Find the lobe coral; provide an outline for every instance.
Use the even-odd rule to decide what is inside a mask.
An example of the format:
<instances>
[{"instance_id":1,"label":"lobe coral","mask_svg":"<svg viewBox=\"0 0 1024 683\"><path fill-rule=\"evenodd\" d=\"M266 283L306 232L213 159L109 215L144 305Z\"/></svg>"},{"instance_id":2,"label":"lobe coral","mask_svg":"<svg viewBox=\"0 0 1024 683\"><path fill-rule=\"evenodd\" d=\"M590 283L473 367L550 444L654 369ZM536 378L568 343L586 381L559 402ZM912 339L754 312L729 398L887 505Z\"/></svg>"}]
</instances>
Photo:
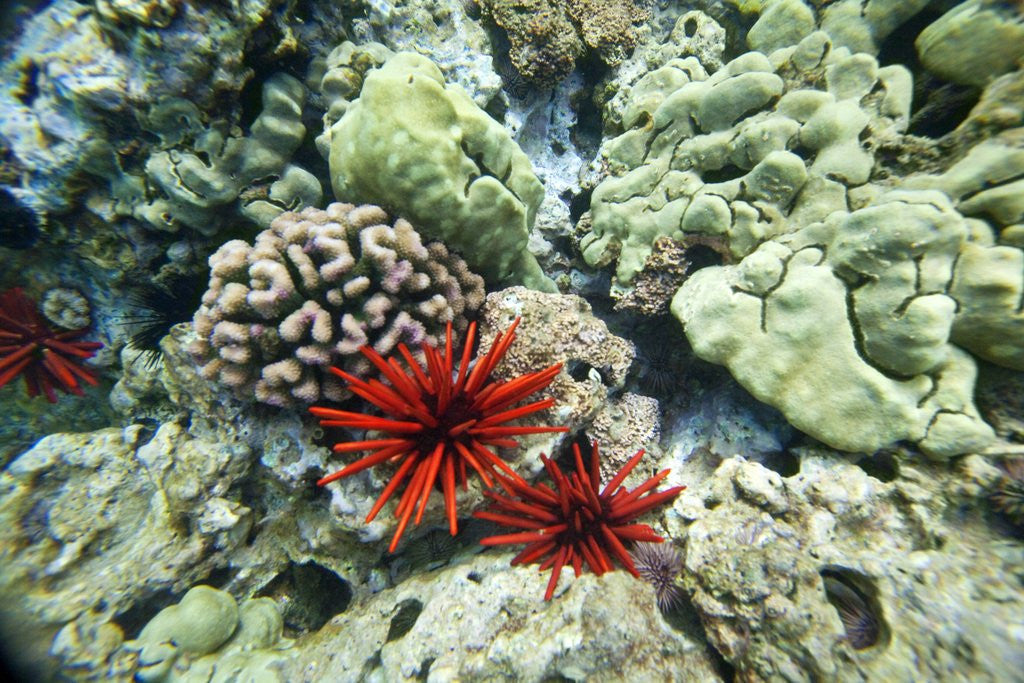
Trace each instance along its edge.
<instances>
[{"instance_id":1,"label":"lobe coral","mask_svg":"<svg viewBox=\"0 0 1024 683\"><path fill-rule=\"evenodd\" d=\"M555 485L554 489L542 483L531 485L520 479L499 482L506 491L516 495L516 500L491 491L483 492L494 501L490 509L474 513L475 517L526 531L483 538L481 544L488 546L526 543L526 547L511 561L511 565L528 564L544 558L539 570L552 569L544 600L552 599L562 568L571 564L577 577L581 575L584 561L593 573L599 576L614 569L612 557L635 577L641 578L623 542L630 541L659 543L664 540L647 525L629 523L644 513L677 497L686 486L677 486L661 491L653 490L671 471L666 468L631 491L620 485L643 457L644 450L639 450L601 490L598 445L596 441L592 445L589 470L585 468L578 444L572 447L577 471L567 477L554 461L543 455L542 461Z\"/></svg>"},{"instance_id":2,"label":"lobe coral","mask_svg":"<svg viewBox=\"0 0 1024 683\"><path fill-rule=\"evenodd\" d=\"M385 359L368 345L359 349L389 384L375 379L363 380L333 366L331 372L345 381L348 389L385 413L384 417L323 407L310 407L322 426L369 430L379 434L372 438L335 444L334 453L373 452L316 482L321 486L386 462L400 463L365 519L371 522L396 491L405 485L394 514L400 520L388 550L393 553L415 510L415 523L419 523L439 476L450 533L457 534L456 501L456 482L466 488L469 468L475 471L488 489L496 482L511 493L510 484L527 485L492 449L519 446L511 437L529 434L567 431L566 427L542 426L510 426L508 422L549 408L555 402L550 397L517 407L511 407L549 385L561 369L561 363L504 382L490 377L514 340L519 318L503 334L498 334L486 355L470 363L476 331L475 323L469 324L456 375L450 322L447 327L444 350L423 344L424 368L403 343L397 346L407 369L396 358Z\"/></svg>"},{"instance_id":3,"label":"lobe coral","mask_svg":"<svg viewBox=\"0 0 1024 683\"><path fill-rule=\"evenodd\" d=\"M88 332L87 328L58 332L51 329L36 309L35 303L25 295L21 288L15 288L0 294L0 387L4 386L20 374L24 376L27 392L31 398L41 394L51 403L57 403L57 389L76 395L84 394L79 380L91 385L97 385L97 379L91 371L80 365L82 361L93 356L103 345L98 342L76 341Z\"/></svg>"}]
</instances>

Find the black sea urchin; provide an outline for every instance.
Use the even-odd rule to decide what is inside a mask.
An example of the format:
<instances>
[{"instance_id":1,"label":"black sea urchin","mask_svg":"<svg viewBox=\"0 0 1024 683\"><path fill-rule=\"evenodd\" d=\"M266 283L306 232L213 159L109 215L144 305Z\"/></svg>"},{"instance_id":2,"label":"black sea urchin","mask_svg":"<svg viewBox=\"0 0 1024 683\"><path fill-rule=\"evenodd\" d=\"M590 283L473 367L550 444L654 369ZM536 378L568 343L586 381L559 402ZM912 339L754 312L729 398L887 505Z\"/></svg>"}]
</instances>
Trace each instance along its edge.
<instances>
[{"instance_id":1,"label":"black sea urchin","mask_svg":"<svg viewBox=\"0 0 1024 683\"><path fill-rule=\"evenodd\" d=\"M155 365L161 357L160 341L174 325L191 320L199 304L207 279L206 275L175 276L166 284L151 282L138 286L129 296L129 301L138 311L134 314L123 317L121 322L132 330L129 345L140 353L147 366Z\"/></svg>"}]
</instances>

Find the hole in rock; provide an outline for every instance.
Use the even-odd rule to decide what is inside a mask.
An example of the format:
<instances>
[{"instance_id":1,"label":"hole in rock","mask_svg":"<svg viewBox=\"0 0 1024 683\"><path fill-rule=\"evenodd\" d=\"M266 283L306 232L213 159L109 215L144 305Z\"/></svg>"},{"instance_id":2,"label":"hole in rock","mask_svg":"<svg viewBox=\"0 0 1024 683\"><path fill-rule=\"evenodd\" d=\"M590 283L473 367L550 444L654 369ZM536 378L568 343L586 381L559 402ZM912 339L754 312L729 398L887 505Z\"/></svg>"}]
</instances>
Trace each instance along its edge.
<instances>
[{"instance_id":1,"label":"hole in rock","mask_svg":"<svg viewBox=\"0 0 1024 683\"><path fill-rule=\"evenodd\" d=\"M591 188L582 191L571 198L569 202L569 216L572 223L574 224L579 220L583 213L589 210L590 206L593 189Z\"/></svg>"},{"instance_id":2,"label":"hole in rock","mask_svg":"<svg viewBox=\"0 0 1024 683\"><path fill-rule=\"evenodd\" d=\"M899 469L898 464L893 454L887 451L880 451L865 457L856 462L856 465L862 469L868 475L885 483L893 481L899 475Z\"/></svg>"},{"instance_id":3,"label":"hole in rock","mask_svg":"<svg viewBox=\"0 0 1024 683\"><path fill-rule=\"evenodd\" d=\"M162 589L140 599L136 601L127 609L116 614L112 621L121 627L127 641L136 638L146 624L161 610L179 601L184 596L166 589Z\"/></svg>"},{"instance_id":4,"label":"hole in rock","mask_svg":"<svg viewBox=\"0 0 1024 683\"><path fill-rule=\"evenodd\" d=\"M292 563L266 586L258 595L273 598L281 608L285 625L294 632L306 632L318 630L332 617L345 611L352 600L352 590L348 582L329 569L314 562L308 562L303 564Z\"/></svg>"},{"instance_id":5,"label":"hole in rock","mask_svg":"<svg viewBox=\"0 0 1024 683\"><path fill-rule=\"evenodd\" d=\"M794 476L799 473L801 464L799 457L787 450L765 453L761 462L763 466L777 473L784 478Z\"/></svg>"},{"instance_id":6,"label":"hole in rock","mask_svg":"<svg viewBox=\"0 0 1024 683\"><path fill-rule=\"evenodd\" d=\"M423 608L423 604L419 600L413 599L408 599L401 602L398 606L397 612L392 616L388 632L386 638L386 642L391 642L401 638L407 634L414 626Z\"/></svg>"},{"instance_id":7,"label":"hole in rock","mask_svg":"<svg viewBox=\"0 0 1024 683\"><path fill-rule=\"evenodd\" d=\"M740 178L746 175L748 171L733 164L728 164L718 169L712 169L702 170L700 174L703 181L707 184L721 183Z\"/></svg>"},{"instance_id":8,"label":"hole in rock","mask_svg":"<svg viewBox=\"0 0 1024 683\"><path fill-rule=\"evenodd\" d=\"M574 381L585 381L588 379L590 372L594 367L587 363L577 360L570 359L567 363L567 370Z\"/></svg>"},{"instance_id":9,"label":"hole in rock","mask_svg":"<svg viewBox=\"0 0 1024 683\"><path fill-rule=\"evenodd\" d=\"M858 572L846 568L831 566L820 571L827 599L837 611L844 628L848 642L855 650L863 650L879 644L884 646L888 641L888 630L882 618L881 608L877 595L877 590L870 578Z\"/></svg>"},{"instance_id":10,"label":"hole in rock","mask_svg":"<svg viewBox=\"0 0 1024 683\"><path fill-rule=\"evenodd\" d=\"M693 245L686 248L686 259L690 263L686 273L691 274L696 271L710 266L719 266L723 264L724 260L723 255L711 247L704 245Z\"/></svg>"}]
</instances>

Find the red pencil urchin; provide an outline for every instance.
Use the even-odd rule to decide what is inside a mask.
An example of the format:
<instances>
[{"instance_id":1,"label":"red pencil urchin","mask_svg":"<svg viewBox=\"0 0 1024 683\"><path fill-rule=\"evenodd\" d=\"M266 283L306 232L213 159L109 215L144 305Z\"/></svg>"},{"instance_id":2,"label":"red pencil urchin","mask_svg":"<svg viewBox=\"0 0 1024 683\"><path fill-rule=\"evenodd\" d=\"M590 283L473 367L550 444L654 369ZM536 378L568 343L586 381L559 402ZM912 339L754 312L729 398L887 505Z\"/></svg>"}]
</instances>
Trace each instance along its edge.
<instances>
[{"instance_id":1,"label":"red pencil urchin","mask_svg":"<svg viewBox=\"0 0 1024 683\"><path fill-rule=\"evenodd\" d=\"M383 437L336 444L333 448L335 454L373 450L371 454L318 481L321 486L385 462L396 462L400 464L365 519L369 523L404 482L406 484L394 514L400 520L389 549L393 553L417 506L415 521L418 525L439 475L451 535L457 534L456 482L467 485L467 465L476 472L486 487L524 481L489 447L514 447L518 445L510 436L567 431L566 427L505 425L510 421L551 407L555 400L548 398L513 408L514 404L547 387L562 368L560 363L504 382L490 377L514 340L518 318L504 334L498 333L488 353L469 365L476 331L475 322L469 325L456 376L453 364L452 329L449 323L443 352L425 343L422 348L427 367L421 367L404 344L397 345L408 371L394 357L386 360L369 346L359 349L389 384L373 379L364 381L335 367L330 371L347 382L347 388L380 409L388 418L315 406L309 411L321 419L321 426L362 429L383 433ZM497 468L508 474L508 479L497 474Z\"/></svg>"},{"instance_id":2,"label":"red pencil urchin","mask_svg":"<svg viewBox=\"0 0 1024 683\"><path fill-rule=\"evenodd\" d=\"M51 404L57 401L56 389L76 395L84 393L78 380L96 386L97 380L93 372L79 364L92 356L104 345L98 342L76 341L88 332L86 328L60 332L52 330L36 309L35 303L24 294L20 287L0 293L0 388L20 374L24 377L29 396L44 395Z\"/></svg>"},{"instance_id":3,"label":"red pencil urchin","mask_svg":"<svg viewBox=\"0 0 1024 683\"><path fill-rule=\"evenodd\" d=\"M506 491L511 490L518 500L490 491L483 492L494 501L490 509L473 513L476 517L527 531L484 538L481 543L486 546L526 543L526 547L512 561L512 565L527 564L544 558L539 570L552 569L544 600L551 600L563 567L571 564L577 577L581 575L584 561L593 573L600 575L613 569L611 558L615 559L634 576L641 578L623 541L643 541L657 543L664 541L648 525L629 523L642 514L676 497L686 486L677 486L661 491L653 490L671 471L666 468L631 491L620 485L644 455L644 450L639 450L601 490L598 445L595 440L592 446L590 468L586 470L578 445L572 445L577 471L566 477L554 461L542 455L542 461L555 485L553 489L542 483L531 485L521 479L499 482Z\"/></svg>"}]
</instances>

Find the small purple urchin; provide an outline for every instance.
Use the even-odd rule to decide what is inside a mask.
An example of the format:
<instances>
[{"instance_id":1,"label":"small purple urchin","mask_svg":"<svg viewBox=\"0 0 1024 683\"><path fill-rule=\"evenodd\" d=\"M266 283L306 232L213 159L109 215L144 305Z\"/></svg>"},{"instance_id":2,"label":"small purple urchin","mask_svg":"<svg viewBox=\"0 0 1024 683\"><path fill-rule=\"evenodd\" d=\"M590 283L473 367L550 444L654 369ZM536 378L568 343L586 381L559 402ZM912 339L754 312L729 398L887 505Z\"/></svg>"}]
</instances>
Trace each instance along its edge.
<instances>
[{"instance_id":1,"label":"small purple urchin","mask_svg":"<svg viewBox=\"0 0 1024 683\"><path fill-rule=\"evenodd\" d=\"M683 598L682 590L675 582L682 570L683 562L678 550L670 543L637 542L631 554L637 571L641 578L654 586L658 607L663 612L669 612L681 603Z\"/></svg>"}]
</instances>

